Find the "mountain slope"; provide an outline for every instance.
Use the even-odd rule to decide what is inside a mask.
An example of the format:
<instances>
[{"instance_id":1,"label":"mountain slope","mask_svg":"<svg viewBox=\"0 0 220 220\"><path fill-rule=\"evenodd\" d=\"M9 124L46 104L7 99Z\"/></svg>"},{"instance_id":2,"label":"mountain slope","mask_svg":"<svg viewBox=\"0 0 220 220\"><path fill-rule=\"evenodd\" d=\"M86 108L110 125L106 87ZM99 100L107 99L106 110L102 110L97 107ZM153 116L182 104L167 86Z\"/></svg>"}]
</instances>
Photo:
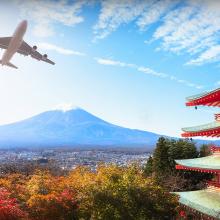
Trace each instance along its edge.
<instances>
[{"instance_id":1,"label":"mountain slope","mask_svg":"<svg viewBox=\"0 0 220 220\"><path fill-rule=\"evenodd\" d=\"M45 112L31 118L22 121L7 125L0 126L0 147L30 147L45 146L43 147L52 146L65 146L88 145L113 145L128 146L132 145L147 146L153 146L156 142L159 136L159 135L149 132L125 128L111 124L79 108L65 112L57 110Z\"/></svg>"}]
</instances>

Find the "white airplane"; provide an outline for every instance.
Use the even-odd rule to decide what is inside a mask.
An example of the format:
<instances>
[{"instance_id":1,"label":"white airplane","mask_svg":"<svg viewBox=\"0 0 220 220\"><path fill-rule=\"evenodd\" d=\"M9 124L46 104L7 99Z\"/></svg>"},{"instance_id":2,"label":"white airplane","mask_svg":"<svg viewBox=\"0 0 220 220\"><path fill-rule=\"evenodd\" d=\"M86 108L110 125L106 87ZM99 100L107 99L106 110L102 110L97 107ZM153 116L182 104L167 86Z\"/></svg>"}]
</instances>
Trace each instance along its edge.
<instances>
[{"instance_id":1,"label":"white airplane","mask_svg":"<svg viewBox=\"0 0 220 220\"><path fill-rule=\"evenodd\" d=\"M41 55L37 50L37 46L32 47L29 45L24 41L23 42L23 37L26 31L27 27L27 21L25 20L19 24L14 33L12 37L6 37L0 38L0 48L5 50L1 60L0 61L1 66L6 65L17 69L17 67L11 63L10 62L11 59L16 52L26 56L30 55L31 57L36 59L39 61L43 61L48 63L54 65L55 63L47 58L47 54Z\"/></svg>"}]
</instances>

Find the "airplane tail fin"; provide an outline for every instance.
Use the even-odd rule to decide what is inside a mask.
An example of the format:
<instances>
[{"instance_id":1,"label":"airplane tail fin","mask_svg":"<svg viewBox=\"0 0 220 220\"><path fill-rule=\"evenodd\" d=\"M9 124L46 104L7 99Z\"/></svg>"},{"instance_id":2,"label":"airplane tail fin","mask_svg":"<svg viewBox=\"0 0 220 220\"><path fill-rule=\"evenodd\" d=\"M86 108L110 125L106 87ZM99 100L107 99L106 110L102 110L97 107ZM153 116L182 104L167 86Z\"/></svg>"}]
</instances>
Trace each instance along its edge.
<instances>
[{"instance_id":1,"label":"airplane tail fin","mask_svg":"<svg viewBox=\"0 0 220 220\"><path fill-rule=\"evenodd\" d=\"M18 69L18 67L13 64L9 62L10 63L4 64L6 65L13 68ZM2 64L2 61L0 59L0 64Z\"/></svg>"}]
</instances>

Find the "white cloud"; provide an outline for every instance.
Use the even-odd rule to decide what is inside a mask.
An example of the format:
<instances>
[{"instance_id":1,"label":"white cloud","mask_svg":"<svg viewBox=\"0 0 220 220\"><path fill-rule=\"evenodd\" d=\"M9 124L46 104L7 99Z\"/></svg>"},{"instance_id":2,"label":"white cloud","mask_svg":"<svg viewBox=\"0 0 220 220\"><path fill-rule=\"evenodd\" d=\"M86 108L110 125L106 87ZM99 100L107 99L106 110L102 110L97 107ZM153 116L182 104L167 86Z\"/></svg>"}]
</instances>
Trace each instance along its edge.
<instances>
[{"instance_id":1,"label":"white cloud","mask_svg":"<svg viewBox=\"0 0 220 220\"><path fill-rule=\"evenodd\" d=\"M153 24L158 23L154 28L152 39L147 39L147 43L157 40L160 44L159 49L172 52L177 54L184 53L188 54L191 57L187 64L195 65L219 61L219 55L218 48L220 44L219 38L220 34L220 0L214 0L145 0L140 1L136 0L124 0L120 1L112 0L103 0L101 3L101 10L97 24L94 27L95 39L101 39L106 37L111 33L124 24L135 22L140 30L145 30Z\"/></svg>"},{"instance_id":2,"label":"white cloud","mask_svg":"<svg viewBox=\"0 0 220 220\"><path fill-rule=\"evenodd\" d=\"M94 59L100 64L105 65L119 66L122 67L135 67L135 66L134 64L130 64L122 62L109 59L97 58Z\"/></svg>"},{"instance_id":3,"label":"white cloud","mask_svg":"<svg viewBox=\"0 0 220 220\"><path fill-rule=\"evenodd\" d=\"M152 4L150 4L145 7L145 11L141 15L137 22L137 24L142 30L149 26L149 25L154 23L158 21L166 12L174 7L179 1L177 0L165 0L161 1L151 1Z\"/></svg>"},{"instance_id":4,"label":"white cloud","mask_svg":"<svg viewBox=\"0 0 220 220\"><path fill-rule=\"evenodd\" d=\"M193 59L186 64L200 65L204 63L207 63L215 61L219 61L220 59L220 45L215 45L217 46L213 46L208 49L201 54L200 54L198 58L194 59Z\"/></svg>"},{"instance_id":5,"label":"white cloud","mask_svg":"<svg viewBox=\"0 0 220 220\"><path fill-rule=\"evenodd\" d=\"M92 1L101 3L101 8L98 20L93 28L96 40L104 38L121 26L133 22L142 31L147 30L152 24L157 23L152 29L153 33L151 39L146 39L146 42L158 41L160 50L170 51L177 54L184 53L188 54L189 58L188 65L200 65L207 63L219 61L219 54L215 48L218 48L220 44L219 38L220 34L220 1L218 0L131 0L104 0L100 1ZM57 0L56 2L48 0L13 0L20 9L22 13L22 17L32 20L34 24L33 33L37 36L46 37L55 34L54 24L61 24L69 26L73 26L84 21L84 18L81 13L84 6L88 5L91 1L87 0L78 0L74 1L64 0Z\"/></svg>"},{"instance_id":6,"label":"white cloud","mask_svg":"<svg viewBox=\"0 0 220 220\"><path fill-rule=\"evenodd\" d=\"M194 58L186 64L191 64L196 65L205 63L210 62L214 62L218 60L219 54L219 50L220 18L220 1L214 0L198 0L196 1L185 1L186 4L171 11L163 18L163 22L161 26L157 28L153 36L155 40L162 40L162 49L164 49L176 53L185 52L196 58Z\"/></svg>"},{"instance_id":7,"label":"white cloud","mask_svg":"<svg viewBox=\"0 0 220 220\"><path fill-rule=\"evenodd\" d=\"M43 42L39 43L38 44L39 48L46 50L53 50L61 54L66 55L70 55L85 56L85 54L80 52L68 49L67 49L60 47L59 47L55 45Z\"/></svg>"},{"instance_id":8,"label":"white cloud","mask_svg":"<svg viewBox=\"0 0 220 220\"><path fill-rule=\"evenodd\" d=\"M157 76L158 77L165 78L170 77L168 75L160 72L158 72L146 67L138 67L138 69L137 70L144 73L151 75Z\"/></svg>"},{"instance_id":9,"label":"white cloud","mask_svg":"<svg viewBox=\"0 0 220 220\"><path fill-rule=\"evenodd\" d=\"M35 24L33 32L36 36L42 37L46 37L50 36L54 34L54 29L53 24L58 23L69 26L73 26L82 22L83 22L84 18L80 14L82 7L88 2L85 0L78 1L71 3L67 0L59 0L55 2L47 0L15 0L21 11L23 17L27 17L29 19L33 20Z\"/></svg>"},{"instance_id":10,"label":"white cloud","mask_svg":"<svg viewBox=\"0 0 220 220\"><path fill-rule=\"evenodd\" d=\"M95 59L99 64L104 65L117 66L122 67L133 68L140 72L157 77L161 78L165 78L171 80L189 87L193 87L197 89L201 89L204 87L201 85L195 84L186 80L176 78L176 77L165 73L159 72L147 67L139 66L135 64L132 64L119 61L115 60L108 59L102 58L95 58Z\"/></svg>"},{"instance_id":11,"label":"white cloud","mask_svg":"<svg viewBox=\"0 0 220 220\"><path fill-rule=\"evenodd\" d=\"M139 28L142 30L149 26L149 25L154 23L158 21L166 12L177 4L180 0L141 0L143 1L137 0L124 0L120 1L112 0L102 0L101 3L101 11L99 17L98 23L94 27L94 31L97 39L102 39L108 36L112 32L116 30L119 26L135 21Z\"/></svg>"},{"instance_id":12,"label":"white cloud","mask_svg":"<svg viewBox=\"0 0 220 220\"><path fill-rule=\"evenodd\" d=\"M135 0L124 0L120 1L114 0L104 0L102 1L101 2L101 11L100 13L98 22L94 27L96 38L101 39L106 37L112 32L116 30L120 25L128 23L134 20L143 13L144 9L150 5L155 1L153 0L145 0L141 1Z\"/></svg>"}]
</instances>

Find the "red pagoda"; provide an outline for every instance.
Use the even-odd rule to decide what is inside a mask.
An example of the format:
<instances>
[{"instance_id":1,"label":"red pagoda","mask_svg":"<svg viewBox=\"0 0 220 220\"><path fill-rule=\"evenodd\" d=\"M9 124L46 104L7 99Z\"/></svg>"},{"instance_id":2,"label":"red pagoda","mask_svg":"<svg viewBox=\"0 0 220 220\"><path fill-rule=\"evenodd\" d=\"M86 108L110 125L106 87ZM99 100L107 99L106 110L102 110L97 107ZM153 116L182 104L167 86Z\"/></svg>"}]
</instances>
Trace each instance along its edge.
<instances>
[{"instance_id":1,"label":"red pagoda","mask_svg":"<svg viewBox=\"0 0 220 220\"><path fill-rule=\"evenodd\" d=\"M202 190L183 192L176 193L180 196L180 203L186 212L193 213L193 217L189 218L197 220L202 219L209 219L213 220L220 219L220 147L212 146L211 149L212 154L209 156L198 158L192 159L176 160L176 169L183 170L187 170L214 174L214 180L207 182L207 188ZM190 138L198 136L213 137L220 137L220 114L215 114L215 119L213 122L199 126L183 128L183 132L182 137ZM206 106L215 106L220 107L220 88L215 90L187 98L186 106L193 106L196 108L201 105ZM186 215L184 218L187 219Z\"/></svg>"}]
</instances>

